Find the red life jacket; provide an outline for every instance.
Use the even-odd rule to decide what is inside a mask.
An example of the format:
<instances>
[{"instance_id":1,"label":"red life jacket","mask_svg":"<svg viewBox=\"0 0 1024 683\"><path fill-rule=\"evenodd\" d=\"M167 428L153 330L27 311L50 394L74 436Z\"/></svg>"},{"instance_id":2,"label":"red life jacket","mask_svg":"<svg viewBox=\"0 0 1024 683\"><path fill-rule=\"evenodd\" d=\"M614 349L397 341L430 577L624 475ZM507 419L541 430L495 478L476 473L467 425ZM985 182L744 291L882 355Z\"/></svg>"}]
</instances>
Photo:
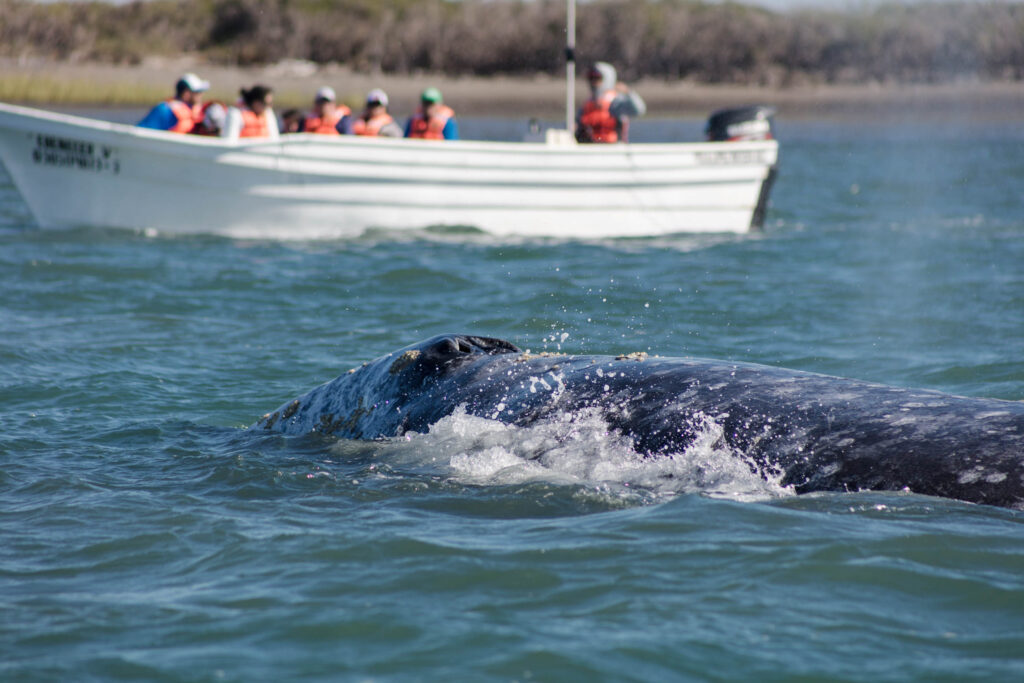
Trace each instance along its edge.
<instances>
[{"instance_id":1,"label":"red life jacket","mask_svg":"<svg viewBox=\"0 0 1024 683\"><path fill-rule=\"evenodd\" d=\"M168 131L186 134L192 131L195 125L202 120L203 115L201 105L189 105L182 101L176 98L166 100L166 103L177 118L177 123Z\"/></svg>"},{"instance_id":2,"label":"red life jacket","mask_svg":"<svg viewBox=\"0 0 1024 683\"><path fill-rule=\"evenodd\" d=\"M625 137L621 133L621 122L610 114L610 106L618 94L613 90L606 90L597 99L593 98L588 99L583 108L583 112L579 119L579 124L588 134L589 141L597 143L614 143Z\"/></svg>"},{"instance_id":3,"label":"red life jacket","mask_svg":"<svg viewBox=\"0 0 1024 683\"><path fill-rule=\"evenodd\" d=\"M427 118L421 106L412 118L408 138L434 139L439 140L444 139L443 130L449 119L454 118L454 110L444 105L440 105L435 115Z\"/></svg>"},{"instance_id":4,"label":"red life jacket","mask_svg":"<svg viewBox=\"0 0 1024 683\"><path fill-rule=\"evenodd\" d=\"M269 131L265 115L258 115L248 108L240 108L243 121L243 126L238 137L269 137Z\"/></svg>"},{"instance_id":5,"label":"red life jacket","mask_svg":"<svg viewBox=\"0 0 1024 683\"><path fill-rule=\"evenodd\" d=\"M331 116L321 118L312 114L306 117L303 129L303 132L330 135L336 135L340 134L336 127L343 117L350 114L349 108L344 105L339 105Z\"/></svg>"},{"instance_id":6,"label":"red life jacket","mask_svg":"<svg viewBox=\"0 0 1024 683\"><path fill-rule=\"evenodd\" d=\"M353 126L353 133L357 135L366 136L378 136L383 127L394 122L394 119L387 112L373 116L367 120L361 117L354 121Z\"/></svg>"}]
</instances>

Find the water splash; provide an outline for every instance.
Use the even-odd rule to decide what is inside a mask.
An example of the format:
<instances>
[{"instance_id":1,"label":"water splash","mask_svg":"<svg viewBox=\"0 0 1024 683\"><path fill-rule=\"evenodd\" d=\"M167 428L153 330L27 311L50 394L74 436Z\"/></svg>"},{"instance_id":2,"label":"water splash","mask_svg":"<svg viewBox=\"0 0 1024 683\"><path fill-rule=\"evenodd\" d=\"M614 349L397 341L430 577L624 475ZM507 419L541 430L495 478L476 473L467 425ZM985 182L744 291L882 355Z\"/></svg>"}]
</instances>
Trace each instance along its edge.
<instances>
[{"instance_id":1,"label":"water splash","mask_svg":"<svg viewBox=\"0 0 1024 683\"><path fill-rule=\"evenodd\" d=\"M743 501L758 501L794 495L791 489L782 486L778 479L760 472L744 456L725 445L722 428L707 416L696 416L699 426L696 440L683 451L659 457L644 456L635 450L632 439L611 429L597 410L590 409L560 414L528 426L517 426L469 415L461 407L431 427L427 434L410 434L395 440L380 454L396 467L426 468L465 485L512 485L541 482L596 488L617 496L632 493L659 499L680 494L700 494Z\"/></svg>"}]
</instances>

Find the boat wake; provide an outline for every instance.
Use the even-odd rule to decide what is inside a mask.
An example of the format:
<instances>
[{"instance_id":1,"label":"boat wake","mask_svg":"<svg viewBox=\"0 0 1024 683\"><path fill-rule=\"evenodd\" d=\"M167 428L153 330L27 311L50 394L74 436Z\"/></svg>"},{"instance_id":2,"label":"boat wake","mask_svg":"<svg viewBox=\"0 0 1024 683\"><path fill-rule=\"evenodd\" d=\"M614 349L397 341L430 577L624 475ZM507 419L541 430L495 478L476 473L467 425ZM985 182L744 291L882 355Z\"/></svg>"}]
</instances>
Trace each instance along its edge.
<instances>
[{"instance_id":1,"label":"boat wake","mask_svg":"<svg viewBox=\"0 0 1024 683\"><path fill-rule=\"evenodd\" d=\"M796 495L790 488L782 486L777 477L760 472L744 456L725 445L721 427L706 417L695 441L682 452L654 458L637 453L630 438L610 429L597 410L563 413L524 427L469 415L461 408L436 423L424 434L410 433L388 441L379 457L385 457L392 468L431 472L468 486L494 486L539 483L596 488L616 496L633 494L657 498L696 493L712 497L744 501L761 501Z\"/></svg>"}]
</instances>

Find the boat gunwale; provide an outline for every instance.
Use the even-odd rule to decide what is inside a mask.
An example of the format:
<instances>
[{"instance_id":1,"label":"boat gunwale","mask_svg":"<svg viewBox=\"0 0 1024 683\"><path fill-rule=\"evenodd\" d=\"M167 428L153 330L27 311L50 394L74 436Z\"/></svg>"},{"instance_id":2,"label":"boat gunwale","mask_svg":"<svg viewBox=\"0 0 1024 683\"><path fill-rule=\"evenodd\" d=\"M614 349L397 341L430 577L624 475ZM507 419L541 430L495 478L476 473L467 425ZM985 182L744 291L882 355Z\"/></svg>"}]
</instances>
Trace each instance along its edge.
<instances>
[{"instance_id":1,"label":"boat gunwale","mask_svg":"<svg viewBox=\"0 0 1024 683\"><path fill-rule=\"evenodd\" d=\"M717 150L734 152L757 151L771 151L777 155L777 140L739 141L726 143L701 141L681 142L633 143L611 145L549 144L545 142L468 140L450 140L440 144L432 140L351 136L327 136L310 133L289 134L273 139L249 139L231 140L199 135L186 135L87 117L27 107L0 102L0 125L8 114L11 120L24 123L41 120L57 124L161 143L173 143L176 148L191 147L227 151L267 151L279 155L308 146L347 147L373 149L430 150L440 156L464 153L495 153L522 155L560 155L615 158L632 155L650 157L707 152L710 146ZM754 163L775 163L771 161Z\"/></svg>"}]
</instances>

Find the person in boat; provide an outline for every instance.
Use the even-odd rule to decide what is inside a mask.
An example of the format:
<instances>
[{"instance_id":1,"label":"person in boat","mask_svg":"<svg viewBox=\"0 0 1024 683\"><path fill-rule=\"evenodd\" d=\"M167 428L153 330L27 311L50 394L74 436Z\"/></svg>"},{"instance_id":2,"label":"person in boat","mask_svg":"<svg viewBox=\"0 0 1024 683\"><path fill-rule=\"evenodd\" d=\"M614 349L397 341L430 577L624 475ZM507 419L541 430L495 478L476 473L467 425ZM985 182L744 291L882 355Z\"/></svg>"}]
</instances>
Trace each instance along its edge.
<instances>
[{"instance_id":1,"label":"person in boat","mask_svg":"<svg viewBox=\"0 0 1024 683\"><path fill-rule=\"evenodd\" d=\"M350 109L345 105L337 103L335 91L330 87L324 86L317 91L314 100L313 110L305 117L302 132L329 135L337 135L348 132L342 125L343 119L351 114Z\"/></svg>"},{"instance_id":2,"label":"person in boat","mask_svg":"<svg viewBox=\"0 0 1024 683\"><path fill-rule=\"evenodd\" d=\"M279 134L277 119L272 109L272 89L262 85L255 85L247 90L243 88L240 92L241 96L236 106L228 108L226 120L220 136L229 139L246 138L277 138Z\"/></svg>"},{"instance_id":3,"label":"person in boat","mask_svg":"<svg viewBox=\"0 0 1024 683\"><path fill-rule=\"evenodd\" d=\"M629 118L646 114L646 105L640 96L623 83L617 81L616 71L612 65L604 62L597 62L586 72L592 94L577 114L576 139L582 143L611 143L627 141Z\"/></svg>"},{"instance_id":4,"label":"person in boat","mask_svg":"<svg viewBox=\"0 0 1024 683\"><path fill-rule=\"evenodd\" d=\"M459 140L458 128L453 109L444 105L441 92L436 87L429 87L421 93L421 105L413 116L407 121L404 132L405 138Z\"/></svg>"},{"instance_id":5,"label":"person in boat","mask_svg":"<svg viewBox=\"0 0 1024 683\"><path fill-rule=\"evenodd\" d=\"M280 132L283 134L290 133L301 133L305 122L305 116L299 109L287 109L281 116Z\"/></svg>"},{"instance_id":6,"label":"person in boat","mask_svg":"<svg viewBox=\"0 0 1024 683\"><path fill-rule=\"evenodd\" d=\"M174 97L155 105L137 125L140 127L185 134L190 133L197 124L203 120L202 101L203 93L209 89L210 84L193 73L186 73L176 83Z\"/></svg>"},{"instance_id":7,"label":"person in boat","mask_svg":"<svg viewBox=\"0 0 1024 683\"><path fill-rule=\"evenodd\" d=\"M189 132L192 134L206 136L220 136L225 124L227 115L227 109L221 102L212 102L204 105L202 120Z\"/></svg>"},{"instance_id":8,"label":"person in boat","mask_svg":"<svg viewBox=\"0 0 1024 683\"><path fill-rule=\"evenodd\" d=\"M403 131L386 109L389 101L387 95L382 89L373 89L368 93L363 113L352 122L351 130L353 134L363 136L396 137L403 137Z\"/></svg>"}]
</instances>

